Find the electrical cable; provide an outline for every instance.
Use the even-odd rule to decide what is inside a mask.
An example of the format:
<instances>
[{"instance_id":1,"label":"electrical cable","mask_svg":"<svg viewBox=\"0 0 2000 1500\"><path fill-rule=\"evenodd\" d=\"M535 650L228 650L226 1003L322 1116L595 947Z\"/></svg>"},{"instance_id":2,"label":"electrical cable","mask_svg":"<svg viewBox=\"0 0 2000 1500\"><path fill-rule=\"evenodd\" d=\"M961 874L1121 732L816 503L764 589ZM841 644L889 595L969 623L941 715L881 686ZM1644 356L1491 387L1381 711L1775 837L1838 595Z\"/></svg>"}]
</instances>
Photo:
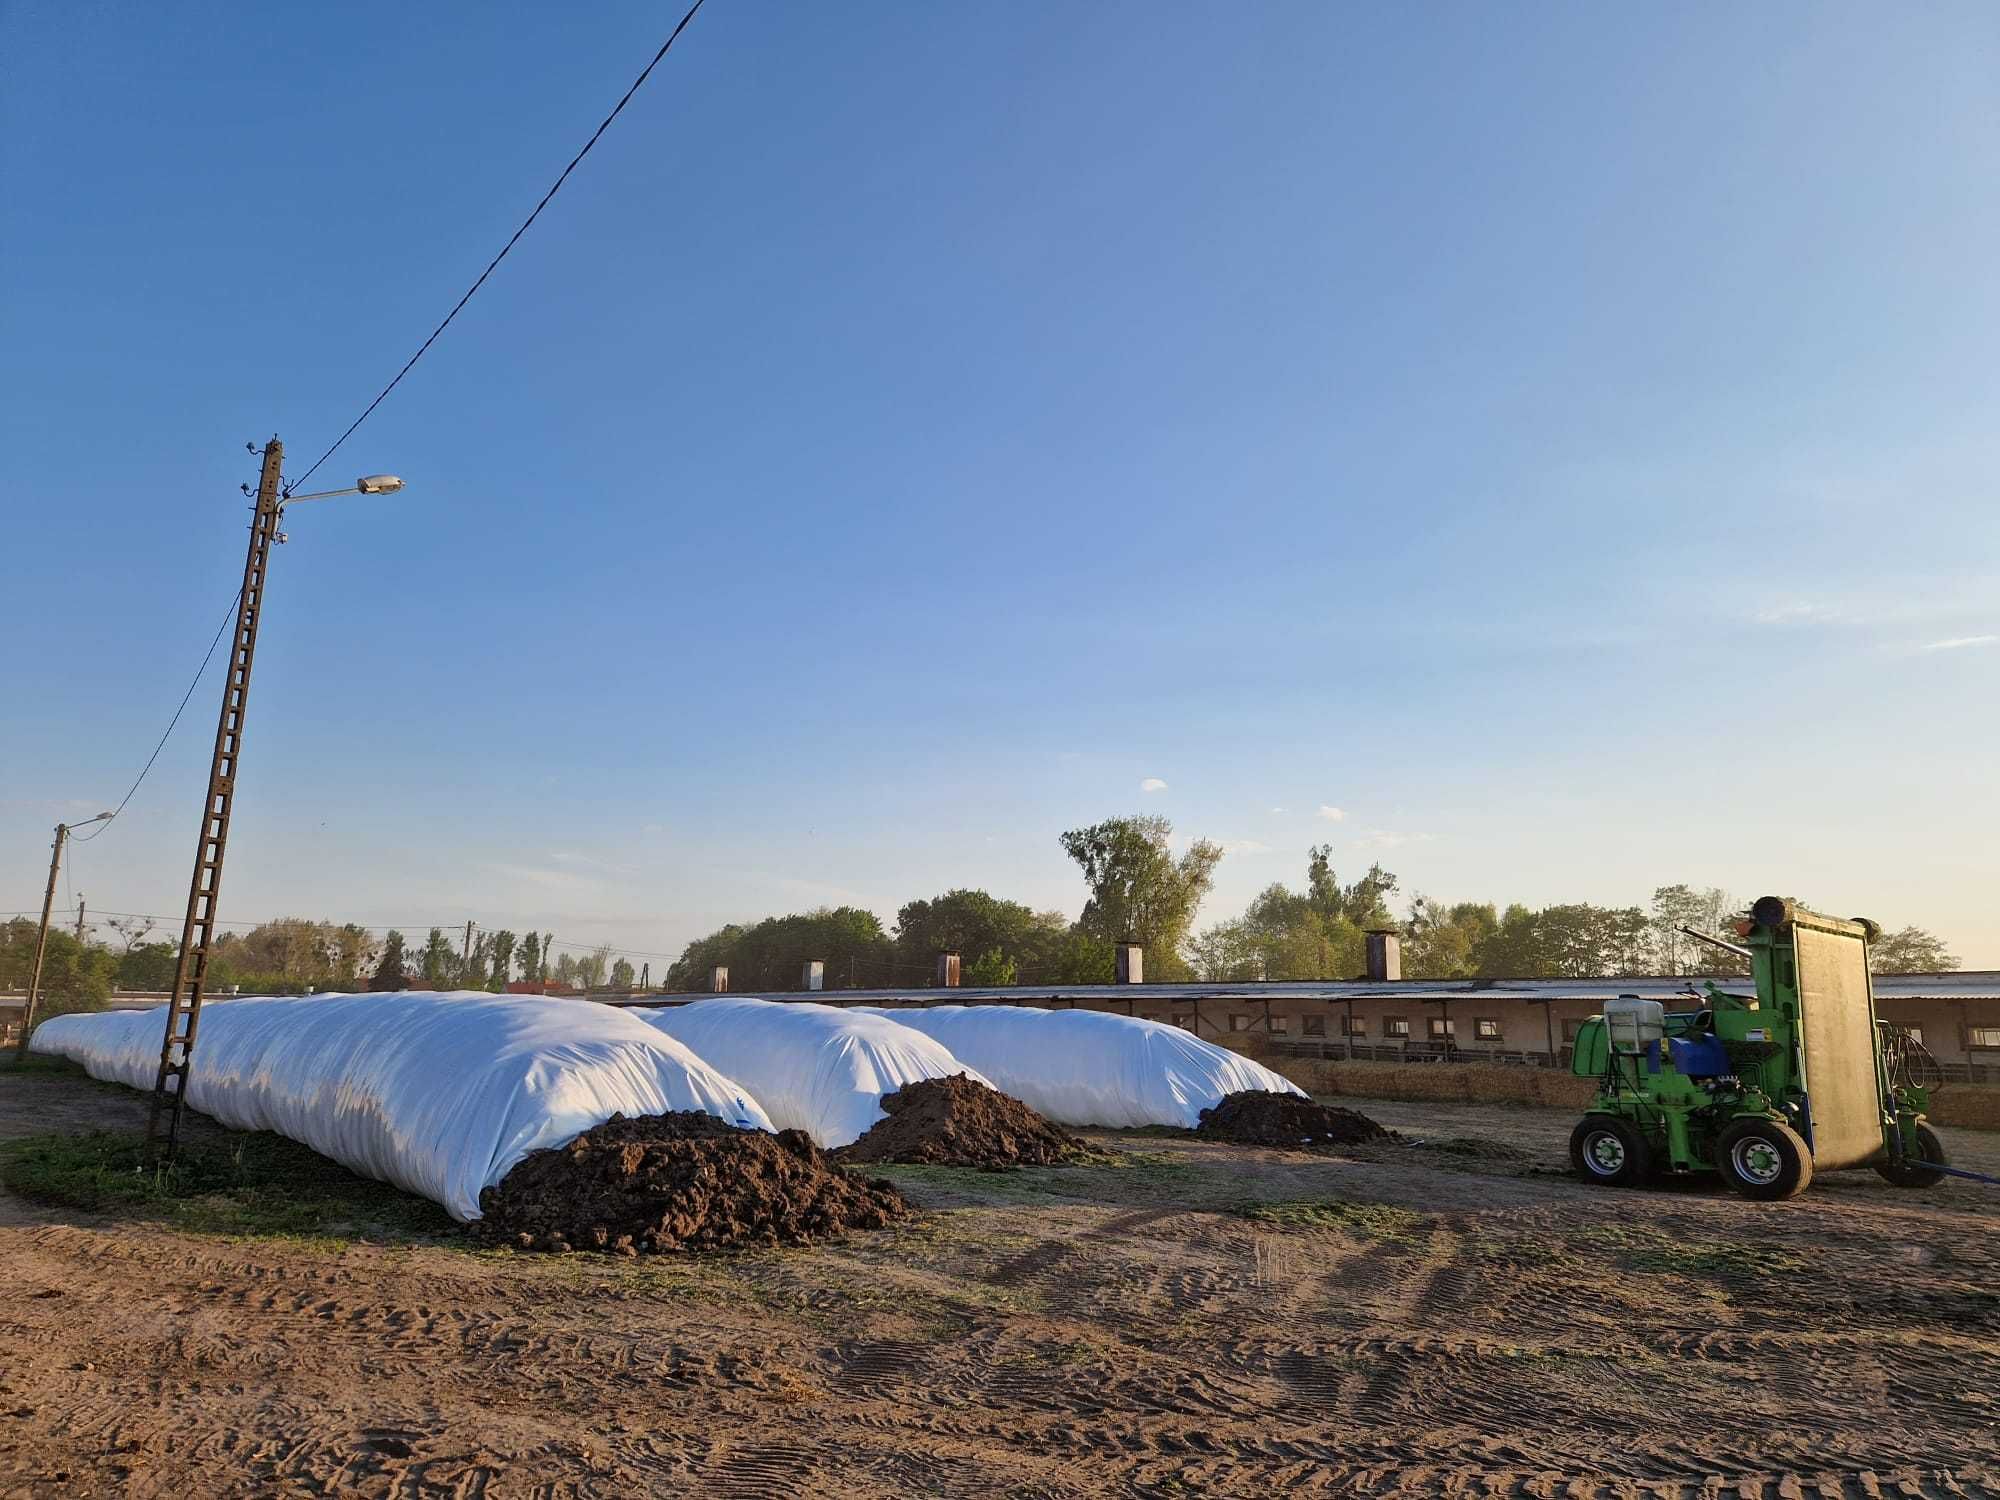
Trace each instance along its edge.
<instances>
[{"instance_id":1,"label":"electrical cable","mask_svg":"<svg viewBox=\"0 0 2000 1500\"><path fill-rule=\"evenodd\" d=\"M230 606L182 699L142 770L113 813L90 834L73 837L70 841L73 845L92 841L112 825L125 808L148 775L205 674L222 635L236 615L241 601L241 587L232 594Z\"/></svg>"},{"instance_id":2,"label":"electrical cable","mask_svg":"<svg viewBox=\"0 0 2000 1500\"><path fill-rule=\"evenodd\" d=\"M327 459L331 457L388 396L462 310L523 235L647 79L706 1L696 0L666 40L582 148L576 154L506 244L392 380L382 390L340 436L285 492L305 483Z\"/></svg>"}]
</instances>

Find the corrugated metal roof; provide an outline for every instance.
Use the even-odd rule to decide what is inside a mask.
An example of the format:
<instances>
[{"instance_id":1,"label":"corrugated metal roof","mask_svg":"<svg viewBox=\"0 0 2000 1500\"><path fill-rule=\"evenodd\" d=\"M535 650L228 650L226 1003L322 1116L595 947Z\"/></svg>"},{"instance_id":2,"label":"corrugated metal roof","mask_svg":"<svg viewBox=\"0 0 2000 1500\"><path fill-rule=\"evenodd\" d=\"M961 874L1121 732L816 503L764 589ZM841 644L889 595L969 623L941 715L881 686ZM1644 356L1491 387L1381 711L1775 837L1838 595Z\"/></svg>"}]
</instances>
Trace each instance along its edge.
<instances>
[{"instance_id":1,"label":"corrugated metal roof","mask_svg":"<svg viewBox=\"0 0 2000 1500\"><path fill-rule=\"evenodd\" d=\"M834 1004L868 1004L891 1000L919 1000L935 1003L1017 1003L1056 1000L1097 1001L1247 1000L1310 999L1402 999L1412 1001L1511 999L1539 1002L1567 1000L1597 1002L1628 993L1666 1001L1699 988L1704 978L1652 977L1627 978L1404 981L1394 983L1298 981L1172 984L871 989L812 992L768 992L768 998L816 1000ZM2000 971L1987 970L1924 975L1876 976L1875 995L1886 1000L1943 999L2000 1000ZM700 994L640 995L625 1003L676 1003L706 997ZM1710 976L1723 988L1747 990L1751 983L1747 976Z\"/></svg>"}]
</instances>

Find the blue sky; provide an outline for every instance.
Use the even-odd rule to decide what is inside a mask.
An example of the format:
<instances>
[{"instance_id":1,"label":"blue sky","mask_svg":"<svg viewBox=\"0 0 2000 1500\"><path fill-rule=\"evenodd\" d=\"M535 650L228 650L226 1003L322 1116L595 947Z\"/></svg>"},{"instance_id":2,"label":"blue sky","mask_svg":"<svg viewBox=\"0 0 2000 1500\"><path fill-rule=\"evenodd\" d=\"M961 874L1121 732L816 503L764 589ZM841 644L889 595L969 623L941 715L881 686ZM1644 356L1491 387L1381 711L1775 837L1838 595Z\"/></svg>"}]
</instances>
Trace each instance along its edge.
<instances>
[{"instance_id":1,"label":"blue sky","mask_svg":"<svg viewBox=\"0 0 2000 1500\"><path fill-rule=\"evenodd\" d=\"M960 883L1075 912L1084 896L1055 835L1099 816L1146 809L1232 846L1205 917L1227 916L1328 838L1344 875L1380 856L1411 889L1450 899L1638 901L1672 880L1764 891L1941 931L1969 964L2000 965L2000 630L1996 334L2000 334L2000 13L1987 6L815 6L714 0L477 300L311 487L387 469L409 490L295 511L272 571L223 914L505 925L666 955L719 922L849 899L879 912ZM13 0L0 9L0 433L7 455L9 706L0 752L0 910L38 906L50 823L116 803L178 699L240 575L247 440L282 434L296 475L349 423L503 242L678 17L658 7L150 7ZM98 909L179 913L217 696L211 681L120 823L79 851L72 883Z\"/></svg>"}]
</instances>

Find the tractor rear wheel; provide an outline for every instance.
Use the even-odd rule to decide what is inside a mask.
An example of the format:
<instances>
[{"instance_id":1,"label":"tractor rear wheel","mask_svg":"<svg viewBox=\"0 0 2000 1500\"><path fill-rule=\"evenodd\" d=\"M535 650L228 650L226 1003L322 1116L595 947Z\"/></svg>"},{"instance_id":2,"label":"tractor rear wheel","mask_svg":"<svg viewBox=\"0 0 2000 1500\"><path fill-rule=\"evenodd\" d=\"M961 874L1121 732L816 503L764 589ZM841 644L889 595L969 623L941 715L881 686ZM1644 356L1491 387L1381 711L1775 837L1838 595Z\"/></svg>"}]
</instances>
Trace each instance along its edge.
<instances>
[{"instance_id":1,"label":"tractor rear wheel","mask_svg":"<svg viewBox=\"0 0 2000 1500\"><path fill-rule=\"evenodd\" d=\"M1906 1156L1899 1162L1885 1162L1877 1165L1876 1170L1886 1180L1899 1188L1922 1189L1933 1187L1944 1181L1947 1174L1925 1164L1950 1165L1941 1140L1927 1123L1920 1121L1914 1127L1917 1150L1916 1160Z\"/></svg>"},{"instance_id":2,"label":"tractor rear wheel","mask_svg":"<svg viewBox=\"0 0 2000 1500\"><path fill-rule=\"evenodd\" d=\"M1812 1179L1812 1157L1802 1137L1783 1122L1751 1117L1739 1120L1722 1130L1715 1147L1716 1166L1726 1181L1742 1195L1755 1200L1776 1200L1794 1197L1805 1189Z\"/></svg>"},{"instance_id":3,"label":"tractor rear wheel","mask_svg":"<svg viewBox=\"0 0 2000 1500\"><path fill-rule=\"evenodd\" d=\"M1607 1114L1591 1114L1585 1116L1572 1131L1570 1153L1574 1170L1582 1180L1610 1186L1633 1186L1645 1181L1650 1174L1652 1153L1644 1136L1629 1121Z\"/></svg>"}]
</instances>

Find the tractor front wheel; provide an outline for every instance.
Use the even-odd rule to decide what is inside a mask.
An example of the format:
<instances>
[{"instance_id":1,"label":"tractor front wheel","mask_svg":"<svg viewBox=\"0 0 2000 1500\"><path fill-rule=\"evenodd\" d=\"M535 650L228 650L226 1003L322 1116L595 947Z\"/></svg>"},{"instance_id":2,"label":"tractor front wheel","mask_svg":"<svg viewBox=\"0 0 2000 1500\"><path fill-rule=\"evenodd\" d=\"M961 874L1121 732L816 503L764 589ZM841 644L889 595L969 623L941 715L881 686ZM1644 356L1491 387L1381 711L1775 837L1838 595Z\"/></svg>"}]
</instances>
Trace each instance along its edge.
<instances>
[{"instance_id":1,"label":"tractor front wheel","mask_svg":"<svg viewBox=\"0 0 2000 1500\"><path fill-rule=\"evenodd\" d=\"M1745 1197L1757 1200L1790 1199L1804 1190L1812 1179L1811 1155L1802 1137L1782 1122L1759 1118L1743 1118L1725 1128L1716 1142L1715 1157L1717 1168L1728 1183Z\"/></svg>"},{"instance_id":2,"label":"tractor front wheel","mask_svg":"<svg viewBox=\"0 0 2000 1500\"><path fill-rule=\"evenodd\" d=\"M1644 1182L1651 1172L1651 1150L1644 1136L1626 1120L1608 1114L1591 1114L1584 1117L1571 1133L1570 1151L1573 1168L1582 1180L1612 1186L1631 1186Z\"/></svg>"},{"instance_id":3,"label":"tractor front wheel","mask_svg":"<svg viewBox=\"0 0 2000 1500\"><path fill-rule=\"evenodd\" d=\"M1915 1159L1906 1154L1901 1161L1885 1162L1877 1165L1876 1170L1885 1180L1900 1188L1919 1189L1931 1188L1944 1181L1947 1174L1928 1164L1950 1165L1941 1141L1929 1125L1920 1121L1913 1127L1917 1150Z\"/></svg>"}]
</instances>

